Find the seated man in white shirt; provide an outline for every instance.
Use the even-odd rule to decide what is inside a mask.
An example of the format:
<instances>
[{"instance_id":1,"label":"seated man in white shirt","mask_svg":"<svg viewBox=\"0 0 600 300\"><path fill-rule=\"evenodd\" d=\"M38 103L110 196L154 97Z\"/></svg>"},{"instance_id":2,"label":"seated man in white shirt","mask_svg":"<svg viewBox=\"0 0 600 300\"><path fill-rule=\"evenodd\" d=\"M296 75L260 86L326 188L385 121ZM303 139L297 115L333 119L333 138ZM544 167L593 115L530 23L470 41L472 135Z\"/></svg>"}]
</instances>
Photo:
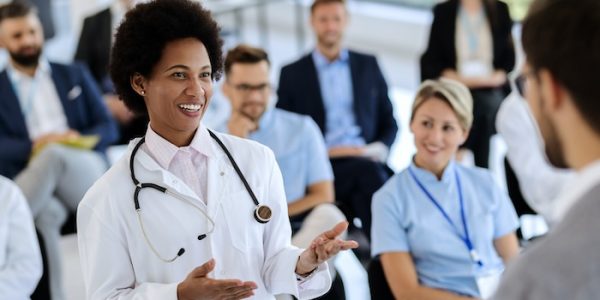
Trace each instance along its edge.
<instances>
[{"instance_id":1,"label":"seated man in white shirt","mask_svg":"<svg viewBox=\"0 0 600 300\"><path fill-rule=\"evenodd\" d=\"M27 300L37 285L42 273L42 260L30 210L22 193L16 185L4 177L0 176L0 299Z\"/></svg>"},{"instance_id":2,"label":"seated man in white shirt","mask_svg":"<svg viewBox=\"0 0 600 300\"><path fill-rule=\"evenodd\" d=\"M505 141L507 145L507 158L511 167L515 172L523 198L532 209L543 217L546 222L551 226L558 222L567 209L557 202L558 197L564 186L574 175L573 170L556 168L550 164L543 151L543 141L539 138L538 129L527 105L526 101L516 94L511 94L504 102L498 112L496 123L497 130Z\"/></svg>"},{"instance_id":3,"label":"seated man in white shirt","mask_svg":"<svg viewBox=\"0 0 600 300\"><path fill-rule=\"evenodd\" d=\"M345 220L345 216L334 204L333 173L323 138L316 124L310 117L282 110L269 105L271 90L269 79L270 64L267 53L263 50L245 45L239 45L228 52L225 59L225 71L226 79L222 87L225 95L230 101L232 108L231 116L220 129L231 134L256 141L269 147L274 153L282 173L288 205L288 212L294 234L291 242L296 246L306 249L315 236Z\"/></svg>"}]
</instances>

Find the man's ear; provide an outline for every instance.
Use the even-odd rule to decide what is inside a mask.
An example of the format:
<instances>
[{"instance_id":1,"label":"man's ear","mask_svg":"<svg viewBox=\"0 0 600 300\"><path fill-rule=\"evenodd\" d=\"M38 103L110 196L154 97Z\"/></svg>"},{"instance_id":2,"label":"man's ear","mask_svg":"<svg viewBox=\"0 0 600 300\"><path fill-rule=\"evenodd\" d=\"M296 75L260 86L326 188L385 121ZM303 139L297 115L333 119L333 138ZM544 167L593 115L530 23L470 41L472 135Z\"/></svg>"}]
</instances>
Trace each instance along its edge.
<instances>
[{"instance_id":1,"label":"man's ear","mask_svg":"<svg viewBox=\"0 0 600 300\"><path fill-rule=\"evenodd\" d=\"M553 112L560 109L564 106L568 93L564 87L553 75L549 70L545 69L541 69L538 73L539 80L540 84L540 89L541 97L540 101L543 101L542 109L546 110L549 113Z\"/></svg>"},{"instance_id":2,"label":"man's ear","mask_svg":"<svg viewBox=\"0 0 600 300\"><path fill-rule=\"evenodd\" d=\"M146 91L145 86L146 88L146 79L140 73L136 73L130 77L130 83L133 89L141 96L145 96Z\"/></svg>"}]
</instances>

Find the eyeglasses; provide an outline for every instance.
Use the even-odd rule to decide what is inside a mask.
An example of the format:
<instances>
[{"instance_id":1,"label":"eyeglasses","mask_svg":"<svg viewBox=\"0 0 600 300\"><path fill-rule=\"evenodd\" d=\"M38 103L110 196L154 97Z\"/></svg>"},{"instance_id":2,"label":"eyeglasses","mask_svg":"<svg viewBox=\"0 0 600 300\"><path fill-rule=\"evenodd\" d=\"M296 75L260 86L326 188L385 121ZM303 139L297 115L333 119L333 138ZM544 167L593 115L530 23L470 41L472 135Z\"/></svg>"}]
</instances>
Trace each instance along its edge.
<instances>
[{"instance_id":1,"label":"eyeglasses","mask_svg":"<svg viewBox=\"0 0 600 300\"><path fill-rule=\"evenodd\" d=\"M238 91L244 93L249 93L253 91L263 92L267 91L270 87L270 83L265 83L254 85L246 84L242 83L242 84L233 85L234 88Z\"/></svg>"},{"instance_id":2,"label":"eyeglasses","mask_svg":"<svg viewBox=\"0 0 600 300\"><path fill-rule=\"evenodd\" d=\"M522 98L525 98L525 87L527 80L528 77L534 75L533 71L528 71L526 72L515 72L510 74L512 75L509 75L511 88L513 91L517 91Z\"/></svg>"}]
</instances>

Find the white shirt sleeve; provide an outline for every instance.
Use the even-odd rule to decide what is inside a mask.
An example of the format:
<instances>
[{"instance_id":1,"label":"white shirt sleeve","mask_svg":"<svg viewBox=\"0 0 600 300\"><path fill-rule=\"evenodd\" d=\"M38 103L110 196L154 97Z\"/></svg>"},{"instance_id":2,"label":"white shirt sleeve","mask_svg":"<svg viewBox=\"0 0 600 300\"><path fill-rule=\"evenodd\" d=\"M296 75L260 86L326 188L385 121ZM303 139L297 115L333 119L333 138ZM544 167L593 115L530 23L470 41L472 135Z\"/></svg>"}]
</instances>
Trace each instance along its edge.
<instances>
[{"instance_id":1,"label":"white shirt sleeve","mask_svg":"<svg viewBox=\"0 0 600 300\"><path fill-rule=\"evenodd\" d=\"M296 265L300 254L303 250L295 247L291 245L291 230L287 210L287 204L283 187L283 181L281 173L272 152L268 150L269 155L270 175L268 196L268 200L273 210L273 214L274 218L269 222L269 226L265 234L265 263L263 267L263 276L267 289L273 294L290 294L295 296L299 299L312 299L322 295L328 291L331 286L331 278L328 269L327 263L321 264L311 276L305 280L298 281L295 272Z\"/></svg>"},{"instance_id":2,"label":"white shirt sleeve","mask_svg":"<svg viewBox=\"0 0 600 300\"><path fill-rule=\"evenodd\" d=\"M543 150L543 142L537 126L525 101L515 94L511 94L501 106L496 119L496 127L508 146L507 157L510 164L514 171L519 182L521 192L528 205L545 218L548 223L553 224L557 222L553 217L557 204L558 197L564 185L574 175L572 171L555 168L548 161Z\"/></svg>"},{"instance_id":3,"label":"white shirt sleeve","mask_svg":"<svg viewBox=\"0 0 600 300\"><path fill-rule=\"evenodd\" d=\"M386 145L379 141L365 145L364 148L363 156L368 157L375 161L385 164L388 158L389 154L389 149Z\"/></svg>"},{"instance_id":4,"label":"white shirt sleeve","mask_svg":"<svg viewBox=\"0 0 600 300\"><path fill-rule=\"evenodd\" d=\"M157 283L145 282L135 285L136 279L124 237L119 229L112 225L118 218L111 214L107 206L90 207L81 202L77 213L78 245L86 292L86 299L91 300L120 299L154 299L177 300L177 283ZM97 195L96 191L85 195L88 197L93 197L94 201L106 201ZM113 220L112 223L106 220ZM99 217L104 215L106 218Z\"/></svg>"},{"instance_id":5,"label":"white shirt sleeve","mask_svg":"<svg viewBox=\"0 0 600 300\"><path fill-rule=\"evenodd\" d=\"M18 187L5 178L0 178L0 299L28 299L36 287L42 275L42 259L33 221L27 202Z\"/></svg>"}]
</instances>

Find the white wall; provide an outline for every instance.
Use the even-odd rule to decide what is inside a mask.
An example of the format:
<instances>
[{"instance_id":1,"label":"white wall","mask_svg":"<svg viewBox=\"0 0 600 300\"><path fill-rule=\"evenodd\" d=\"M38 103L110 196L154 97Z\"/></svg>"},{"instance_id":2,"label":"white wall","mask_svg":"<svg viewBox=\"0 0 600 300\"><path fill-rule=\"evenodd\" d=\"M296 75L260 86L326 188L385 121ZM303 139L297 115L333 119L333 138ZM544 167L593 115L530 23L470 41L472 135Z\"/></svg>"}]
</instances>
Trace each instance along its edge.
<instances>
[{"instance_id":1,"label":"white wall","mask_svg":"<svg viewBox=\"0 0 600 300\"><path fill-rule=\"evenodd\" d=\"M350 2L349 7L351 18L345 40L348 47L377 55L390 85L406 88L413 88L417 86L419 81L419 73L418 60L426 45L432 16L430 11L426 10L371 3L362 3ZM306 41L300 51L296 38L296 4L291 1L276 1L267 6L269 45L261 45L258 31L257 8L250 8L243 15L246 27L242 30L243 41L266 48L272 56L274 64L274 69L278 71L281 64L291 62L310 49L314 44L313 34L308 24L309 10L308 4L303 4L303 29L305 33ZM221 12L226 10L228 1L206 1L207 5L213 8L221 25L226 29L232 29L234 25L233 14L225 14Z\"/></svg>"}]
</instances>

